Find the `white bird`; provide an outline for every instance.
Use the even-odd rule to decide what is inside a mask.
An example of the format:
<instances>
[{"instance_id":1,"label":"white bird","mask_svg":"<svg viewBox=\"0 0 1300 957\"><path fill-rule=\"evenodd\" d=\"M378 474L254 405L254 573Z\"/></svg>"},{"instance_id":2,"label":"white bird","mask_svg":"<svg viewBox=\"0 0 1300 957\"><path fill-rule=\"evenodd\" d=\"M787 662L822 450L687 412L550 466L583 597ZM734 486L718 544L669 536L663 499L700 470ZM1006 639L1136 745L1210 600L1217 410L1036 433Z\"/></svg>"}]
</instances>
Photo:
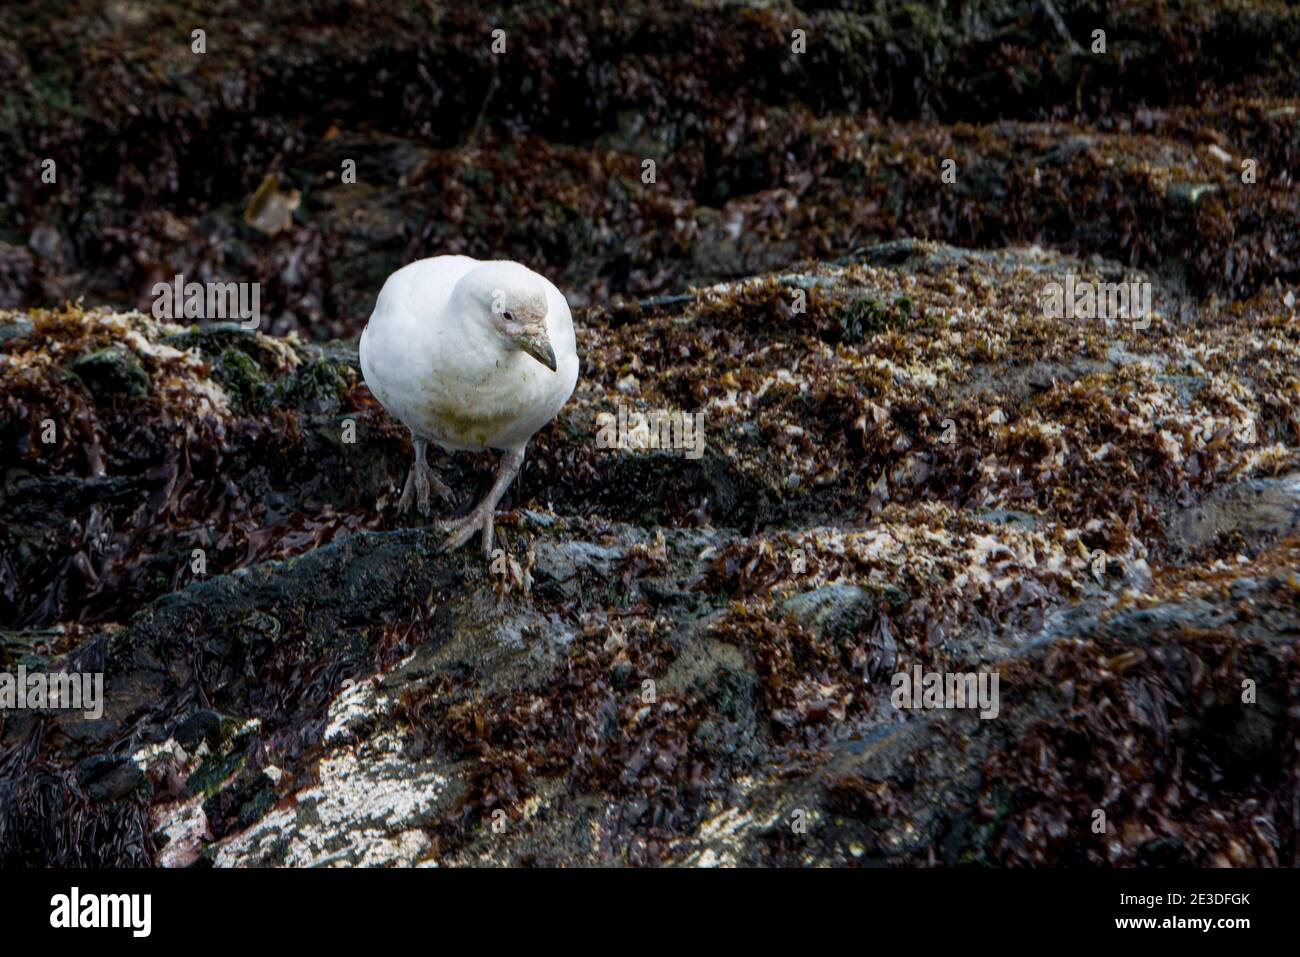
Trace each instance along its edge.
<instances>
[{"instance_id":1,"label":"white bird","mask_svg":"<svg viewBox=\"0 0 1300 957\"><path fill-rule=\"evenodd\" d=\"M573 392L580 368L572 319L566 299L550 281L516 261L480 261L466 256L440 256L416 261L394 272L385 282L359 344L360 365L367 385L386 410L411 430L415 456L398 507L407 510L415 497L421 512L428 515L431 488L450 503L453 493L425 463L430 441L449 451L495 449L503 452L491 490L464 518L439 523L449 534L445 548L457 549L481 529L484 556L491 556L495 507L522 466L527 441L554 417Z\"/></svg>"}]
</instances>

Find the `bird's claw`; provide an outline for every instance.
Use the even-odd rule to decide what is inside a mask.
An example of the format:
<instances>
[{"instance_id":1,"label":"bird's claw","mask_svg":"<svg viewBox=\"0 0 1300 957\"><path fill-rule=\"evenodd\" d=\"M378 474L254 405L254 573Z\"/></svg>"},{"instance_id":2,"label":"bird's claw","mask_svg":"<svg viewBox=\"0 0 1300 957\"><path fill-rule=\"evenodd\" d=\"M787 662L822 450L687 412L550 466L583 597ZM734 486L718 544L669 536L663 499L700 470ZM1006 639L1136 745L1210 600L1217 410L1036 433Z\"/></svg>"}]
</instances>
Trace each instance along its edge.
<instances>
[{"instance_id":1,"label":"bird's claw","mask_svg":"<svg viewBox=\"0 0 1300 957\"><path fill-rule=\"evenodd\" d=\"M426 466L429 480L432 490L445 503L449 505L455 505L455 497L450 487L431 469Z\"/></svg>"},{"instance_id":2,"label":"bird's claw","mask_svg":"<svg viewBox=\"0 0 1300 957\"><path fill-rule=\"evenodd\" d=\"M402 513L409 511L416 502L416 481L417 469L413 466L409 472L397 505L398 511ZM423 506L420 510L427 514Z\"/></svg>"},{"instance_id":3,"label":"bird's claw","mask_svg":"<svg viewBox=\"0 0 1300 957\"><path fill-rule=\"evenodd\" d=\"M427 464L414 463L409 472L397 507L400 512L408 511L415 504L421 514L427 517L431 512L431 492L435 493L447 503L454 504L454 497L451 490Z\"/></svg>"},{"instance_id":4,"label":"bird's claw","mask_svg":"<svg viewBox=\"0 0 1300 957\"><path fill-rule=\"evenodd\" d=\"M443 551L448 552L456 550L468 542L475 532L482 531L482 549L485 559L490 558L494 534L494 510L485 510L477 508L461 518L442 521L437 524L440 530L450 533L443 545Z\"/></svg>"}]
</instances>

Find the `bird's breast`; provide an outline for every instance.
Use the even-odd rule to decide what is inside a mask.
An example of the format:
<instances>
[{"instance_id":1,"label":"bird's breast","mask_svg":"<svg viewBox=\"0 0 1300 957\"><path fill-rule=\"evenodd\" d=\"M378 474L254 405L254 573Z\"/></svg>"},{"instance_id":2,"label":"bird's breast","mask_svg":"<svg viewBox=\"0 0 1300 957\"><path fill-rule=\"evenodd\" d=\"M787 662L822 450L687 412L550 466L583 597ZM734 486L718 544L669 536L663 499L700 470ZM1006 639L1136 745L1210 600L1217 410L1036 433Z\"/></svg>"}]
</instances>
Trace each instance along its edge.
<instances>
[{"instance_id":1,"label":"bird's breast","mask_svg":"<svg viewBox=\"0 0 1300 957\"><path fill-rule=\"evenodd\" d=\"M412 312L373 317L361 344L362 371L372 391L389 412L421 436L451 450L507 449L520 446L555 416L572 391L577 375L577 358L570 341L557 340L560 372L553 372L524 352L504 347L490 336L475 337L452 322L419 322Z\"/></svg>"},{"instance_id":2,"label":"bird's breast","mask_svg":"<svg viewBox=\"0 0 1300 957\"><path fill-rule=\"evenodd\" d=\"M479 449L490 447L499 436L507 432L520 416L516 410L498 407L494 409L478 404L466 403L439 397L428 400L419 411L426 435L438 443L450 448Z\"/></svg>"},{"instance_id":3,"label":"bird's breast","mask_svg":"<svg viewBox=\"0 0 1300 957\"><path fill-rule=\"evenodd\" d=\"M407 422L417 431L446 448L459 449L508 448L522 443L556 414L572 389L564 387L563 377L545 368L530 357L520 355L503 358L495 369L471 382L437 375L430 376L419 391L419 398L411 412L418 422Z\"/></svg>"}]
</instances>

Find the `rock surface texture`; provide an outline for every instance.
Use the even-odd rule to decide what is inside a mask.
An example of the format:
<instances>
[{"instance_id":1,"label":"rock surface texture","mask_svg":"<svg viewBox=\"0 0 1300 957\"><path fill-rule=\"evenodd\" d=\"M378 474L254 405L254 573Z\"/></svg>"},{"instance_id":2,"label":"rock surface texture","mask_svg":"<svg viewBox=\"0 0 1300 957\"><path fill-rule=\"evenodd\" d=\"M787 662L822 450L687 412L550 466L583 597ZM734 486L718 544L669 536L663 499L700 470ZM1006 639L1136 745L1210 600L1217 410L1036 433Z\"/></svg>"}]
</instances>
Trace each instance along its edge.
<instances>
[{"instance_id":1,"label":"rock surface texture","mask_svg":"<svg viewBox=\"0 0 1300 957\"><path fill-rule=\"evenodd\" d=\"M1300 864L1300 299L1298 10L1272 3L985 2L933 5L879 1L811 11L757 4L625 4L616 15L539 2L465 11L288 2L254 15L232 2L204 15L211 53L196 58L176 5L70 3L36 18L0 10L0 70L17 82L0 104L0 167L10 170L0 232L0 670L103 672L105 713L0 711L0 865L1264 865ZM355 342L382 278L407 260L442 252L517 259L554 278L573 303L583 377L556 421L537 435L497 523L499 554L443 553L437 528L396 514L411 442L363 386ZM175 276L262 283L262 328L153 318L150 288ZM1052 315L1043 289L1066 279L1151 283L1152 313L1141 322ZM997 712L897 707L893 678L913 670L998 675ZM620 410L701 414L702 441L691 448L604 448L599 435ZM434 463L466 509L488 483L495 455L440 456ZM486 39L499 22L513 52L494 60ZM1093 27L1107 30L1107 54L1087 51ZM57 157L58 182L39 184L44 157ZM792 29L807 30L807 54L791 54Z\"/></svg>"},{"instance_id":2,"label":"rock surface texture","mask_svg":"<svg viewBox=\"0 0 1300 957\"><path fill-rule=\"evenodd\" d=\"M3 535L6 664L105 671L105 718L96 722L63 712L5 717L0 843L7 862L286 864L371 863L1287 863L1297 720L1295 524L1300 488L1294 401L1300 342L1282 305L1176 322L1157 313L1146 330L1042 317L1031 294L1045 271L1089 268L1033 249L980 254L920 243L869 250L859 262L701 290L667 314L648 309L631 321L592 309L580 331L592 370L511 491L498 561L442 553L433 527L401 527L394 508L408 440L363 391L352 351L231 328L181 329L142 315L76 308L9 314L0 377L8 432ZM642 410L683 404L704 412L703 451L599 449L597 416L621 403ZM927 671L998 673L999 713L896 708L890 678L919 664ZM449 458L461 486L485 480L491 455ZM874 332L848 333L865 314L883 316ZM787 309L792 289L809 292L807 312ZM59 422L58 442L41 444L41 422ZM1111 827L1093 835L1095 809Z\"/></svg>"}]
</instances>

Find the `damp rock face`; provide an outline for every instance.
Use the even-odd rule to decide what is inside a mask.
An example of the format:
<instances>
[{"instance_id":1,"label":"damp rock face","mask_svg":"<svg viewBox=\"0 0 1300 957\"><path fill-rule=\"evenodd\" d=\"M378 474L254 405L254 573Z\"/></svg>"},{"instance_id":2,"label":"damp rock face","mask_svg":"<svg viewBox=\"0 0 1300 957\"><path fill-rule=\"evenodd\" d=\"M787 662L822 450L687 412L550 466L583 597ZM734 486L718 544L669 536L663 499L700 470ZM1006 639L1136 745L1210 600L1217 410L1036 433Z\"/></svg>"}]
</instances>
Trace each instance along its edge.
<instances>
[{"instance_id":1,"label":"damp rock face","mask_svg":"<svg viewBox=\"0 0 1300 957\"><path fill-rule=\"evenodd\" d=\"M362 385L349 340L317 344L222 324L182 326L139 313L77 307L1 313L0 671L103 673L102 711L0 711L0 864L155 866L451 865L1291 864L1296 845L1291 806L1300 690L1294 643L1300 550L1295 527L1297 317L1278 293L1174 315L1158 306L1145 323L1045 316L1042 286L1067 272L1099 281L1124 269L1029 247L977 251L913 241L869 248L854 257L578 315L584 375L572 401L539 437L498 522L501 552L488 564L472 549L446 555L436 528L394 513L410 446ZM688 448L601 448L596 436L621 416L676 409L702 413L702 443ZM437 461L465 508L491 472L491 454ZM1157 304L1178 301L1160 279L1141 274ZM863 323L864 303L886 304L889 321Z\"/></svg>"},{"instance_id":2,"label":"damp rock face","mask_svg":"<svg viewBox=\"0 0 1300 957\"><path fill-rule=\"evenodd\" d=\"M433 7L358 0L340 11L312 0L288 0L264 11L227 7L204 12L205 54L164 4L71 1L34 18L19 6L0 11L0 72L10 79L0 113L0 168L12 171L0 211L0 308L31 307L78 299L148 310L153 284L181 275L260 284L270 331L323 340L357 333L385 276L413 259L442 252L519 260L555 279L580 305L661 295L781 268L802 258L836 258L878 241L913 235L979 249L1039 241L1166 275L1199 294L1241 298L1300 277L1295 170L1300 167L1293 52L1300 47L1300 13L1290 4L1256 2L1177 5L1155 0L969 0L956 8L898 0L813 5L631 0L616 11L535 1ZM846 314L849 336L898 320L893 299L876 298ZM507 52L492 53L492 30L505 30ZM951 183L938 180L945 159L955 165Z\"/></svg>"},{"instance_id":3,"label":"damp rock face","mask_svg":"<svg viewBox=\"0 0 1300 957\"><path fill-rule=\"evenodd\" d=\"M205 12L206 54L167 4L70 1L32 15L27 5L0 6L0 511L0 674L102 674L99 707L0 708L0 866L613 865L1296 865L1300 459L1300 108L1294 79L1300 8L1275 2L1168 4L1160 0L974 0L945 6L894 0L817 5L629 0L612 13L596 4L326 4L305 0ZM534 441L498 522L499 555L444 554L434 527L394 513L410 442L365 389L355 343L385 276L415 258L445 253L521 260L554 280L574 304L583 374L570 404ZM176 279L259 286L260 325L230 313L170 321L152 307ZM492 474L492 454L439 456L435 464L466 510ZM1150 292L1149 316L1099 312L1109 286ZM702 416L689 444L671 416ZM1053 287L1103 290L1068 302Z\"/></svg>"}]
</instances>

